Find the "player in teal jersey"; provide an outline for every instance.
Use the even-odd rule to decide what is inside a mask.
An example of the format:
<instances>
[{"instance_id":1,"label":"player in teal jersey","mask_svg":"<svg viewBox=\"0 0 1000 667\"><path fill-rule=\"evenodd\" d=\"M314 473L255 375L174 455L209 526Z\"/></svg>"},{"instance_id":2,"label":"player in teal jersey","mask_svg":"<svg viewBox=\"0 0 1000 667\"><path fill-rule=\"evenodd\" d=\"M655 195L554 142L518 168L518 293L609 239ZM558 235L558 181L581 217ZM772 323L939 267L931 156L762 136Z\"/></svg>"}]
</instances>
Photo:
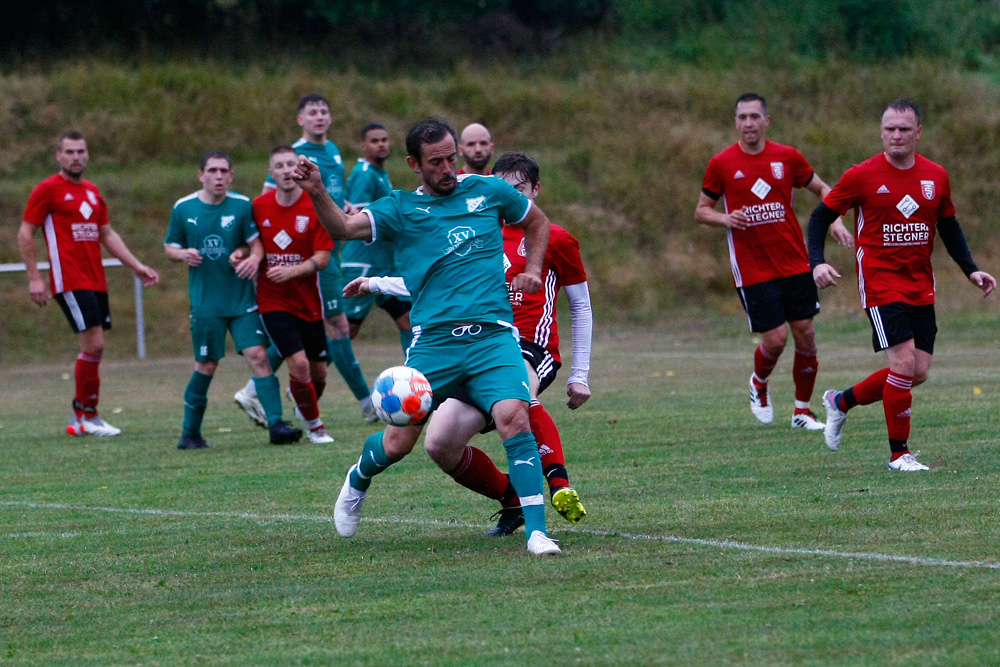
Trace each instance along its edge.
<instances>
[{"instance_id":1,"label":"player in teal jersey","mask_svg":"<svg viewBox=\"0 0 1000 667\"><path fill-rule=\"evenodd\" d=\"M195 359L195 370L185 392L184 400L185 408L182 435L178 443L179 449L203 449L208 447L200 431L207 402L207 391L219 362L225 355L225 336L228 329L238 350L248 362L266 417L272 444L283 444L301 439L302 432L282 421L282 409L278 383L269 366L266 350L267 340L257 312L257 301L251 277L256 275L263 253L249 198L228 190L233 178L231 158L221 151L211 151L202 158L199 173L202 189L177 201L172 212L164 246L167 259L188 264L191 328ZM229 254L244 243L250 247L250 255L232 267Z\"/></svg>"},{"instance_id":2,"label":"player in teal jersey","mask_svg":"<svg viewBox=\"0 0 1000 667\"><path fill-rule=\"evenodd\" d=\"M363 157L359 158L347 181L347 197L358 210L391 193L392 187L388 174L383 166L390 152L389 136L385 126L371 122L362 129L361 134ZM354 339L373 306L378 305L392 318L400 332L400 341L404 351L408 348L412 338L409 319L410 301L409 297L368 294L354 297L345 297L344 309L350 326L350 338ZM366 244L361 241L349 240L344 243L341 263L343 279L345 286L358 277L395 275L395 265L391 246L384 244Z\"/></svg>"},{"instance_id":3,"label":"player in teal jersey","mask_svg":"<svg viewBox=\"0 0 1000 667\"><path fill-rule=\"evenodd\" d=\"M328 361L334 364L359 403L363 417L370 422L377 420L371 405L370 391L351 345L349 325L344 310L342 291L344 282L341 277L340 260L342 241L337 241L328 266L318 274L324 312L324 325L328 340ZM302 129L302 137L292 145L296 152L318 166L324 188L338 205L354 213L355 207L345 201L344 166L338 147L327 136L331 121L329 102L322 96L314 93L305 96L299 102L297 122ZM236 400L253 419L260 419L252 382L249 383L237 393ZM275 371L281 365L282 359L276 348L272 345L268 350L269 359ZM276 186L269 174L264 185L264 192Z\"/></svg>"},{"instance_id":4,"label":"player in teal jersey","mask_svg":"<svg viewBox=\"0 0 1000 667\"><path fill-rule=\"evenodd\" d=\"M525 228L526 270L512 280L513 288L535 293L541 286L540 274L550 229L546 215L512 186L499 178L456 175L457 143L454 130L441 119L427 119L416 124L407 135L407 164L420 175L423 185L415 192L396 191L356 214L348 215L336 205L322 187L317 167L301 158L297 175L312 199L320 220L332 237L393 244L398 268L413 299L411 318L415 338L407 353L407 364L421 371L431 383L436 406L460 388L495 420L507 454L511 479L524 508L528 552L537 555L558 554L561 549L547 536L541 467L528 416L529 387L503 273L501 221ZM348 538L357 532L370 479L411 452L423 426L390 427L366 440L359 462L351 467L335 505L334 517L338 534Z\"/></svg>"}]
</instances>

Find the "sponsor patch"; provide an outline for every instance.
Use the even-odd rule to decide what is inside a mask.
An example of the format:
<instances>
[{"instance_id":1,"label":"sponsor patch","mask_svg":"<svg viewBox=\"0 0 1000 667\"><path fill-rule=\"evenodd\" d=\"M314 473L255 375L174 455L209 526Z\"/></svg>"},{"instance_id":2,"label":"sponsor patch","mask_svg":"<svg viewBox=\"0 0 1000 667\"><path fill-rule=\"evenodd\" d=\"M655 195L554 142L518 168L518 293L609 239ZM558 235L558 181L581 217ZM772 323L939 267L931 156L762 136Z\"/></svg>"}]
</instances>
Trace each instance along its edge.
<instances>
[{"instance_id":1,"label":"sponsor patch","mask_svg":"<svg viewBox=\"0 0 1000 667\"><path fill-rule=\"evenodd\" d=\"M280 249L284 250L294 241L290 236L285 230L281 230L274 238L274 242Z\"/></svg>"},{"instance_id":2,"label":"sponsor patch","mask_svg":"<svg viewBox=\"0 0 1000 667\"><path fill-rule=\"evenodd\" d=\"M759 199L763 200L768 194L772 188L767 182L760 178L759 178L751 189L751 192L756 195Z\"/></svg>"},{"instance_id":3,"label":"sponsor patch","mask_svg":"<svg viewBox=\"0 0 1000 667\"><path fill-rule=\"evenodd\" d=\"M919 209L919 204L908 194L897 203L896 207L902 214L907 219Z\"/></svg>"},{"instance_id":4,"label":"sponsor patch","mask_svg":"<svg viewBox=\"0 0 1000 667\"><path fill-rule=\"evenodd\" d=\"M84 201L79 208L80 212L84 218L84 219L89 220L93 212L93 208L88 202Z\"/></svg>"}]
</instances>

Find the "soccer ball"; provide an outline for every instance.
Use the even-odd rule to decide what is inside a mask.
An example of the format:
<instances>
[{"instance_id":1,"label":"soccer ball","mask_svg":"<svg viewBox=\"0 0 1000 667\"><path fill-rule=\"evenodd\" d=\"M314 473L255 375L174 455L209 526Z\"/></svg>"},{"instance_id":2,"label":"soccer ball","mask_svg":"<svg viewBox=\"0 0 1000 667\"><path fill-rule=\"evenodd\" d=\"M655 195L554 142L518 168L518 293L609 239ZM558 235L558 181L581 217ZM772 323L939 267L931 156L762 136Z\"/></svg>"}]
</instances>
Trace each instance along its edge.
<instances>
[{"instance_id":1,"label":"soccer ball","mask_svg":"<svg viewBox=\"0 0 1000 667\"><path fill-rule=\"evenodd\" d=\"M430 384L424 375L415 369L405 366L394 366L383 371L376 380L372 388L371 397L375 411L379 418L388 424L400 426L419 424L426 416L432 407L432 392Z\"/></svg>"}]
</instances>

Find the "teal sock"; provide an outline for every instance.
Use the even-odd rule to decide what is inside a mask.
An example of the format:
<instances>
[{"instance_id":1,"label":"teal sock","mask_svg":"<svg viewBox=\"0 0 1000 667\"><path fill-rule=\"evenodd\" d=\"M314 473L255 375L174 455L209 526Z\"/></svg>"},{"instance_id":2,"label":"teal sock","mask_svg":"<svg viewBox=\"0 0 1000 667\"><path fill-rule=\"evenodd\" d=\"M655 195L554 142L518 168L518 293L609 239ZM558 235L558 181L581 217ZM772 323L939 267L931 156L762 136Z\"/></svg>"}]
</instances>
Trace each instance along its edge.
<instances>
[{"instance_id":1,"label":"teal sock","mask_svg":"<svg viewBox=\"0 0 1000 667\"><path fill-rule=\"evenodd\" d=\"M510 480L519 497L525 521L526 537L530 538L531 534L538 529L547 535L545 520L545 501L543 491L544 481L536 441L531 432L524 432L502 442L507 454Z\"/></svg>"},{"instance_id":2,"label":"teal sock","mask_svg":"<svg viewBox=\"0 0 1000 667\"><path fill-rule=\"evenodd\" d=\"M273 343L266 349L269 364L272 372L276 372L279 369L283 362L283 358L278 350Z\"/></svg>"},{"instance_id":3,"label":"teal sock","mask_svg":"<svg viewBox=\"0 0 1000 667\"><path fill-rule=\"evenodd\" d=\"M399 337L402 348L405 356L412 342L413 338L413 334L412 330L407 329L399 332Z\"/></svg>"},{"instance_id":4,"label":"teal sock","mask_svg":"<svg viewBox=\"0 0 1000 667\"><path fill-rule=\"evenodd\" d=\"M253 380L257 391L258 397L264 409L269 427L278 421L282 419L282 404L280 394L280 384L276 376L272 374L264 377L254 377Z\"/></svg>"},{"instance_id":5,"label":"teal sock","mask_svg":"<svg viewBox=\"0 0 1000 667\"><path fill-rule=\"evenodd\" d=\"M367 438L357 465L350 472L350 485L357 490L366 492L370 485L372 477L382 472L401 459L393 459L387 456L383 447L384 431L372 435Z\"/></svg>"},{"instance_id":6,"label":"teal sock","mask_svg":"<svg viewBox=\"0 0 1000 667\"><path fill-rule=\"evenodd\" d=\"M370 395L370 391L361 370L360 365L355 356L349 338L328 339L328 347L329 361L335 365L357 400L362 400Z\"/></svg>"},{"instance_id":7,"label":"teal sock","mask_svg":"<svg viewBox=\"0 0 1000 667\"><path fill-rule=\"evenodd\" d=\"M182 431L183 435L192 438L201 437L201 427L207 404L207 391L213 376L194 371L184 393L184 415Z\"/></svg>"}]
</instances>

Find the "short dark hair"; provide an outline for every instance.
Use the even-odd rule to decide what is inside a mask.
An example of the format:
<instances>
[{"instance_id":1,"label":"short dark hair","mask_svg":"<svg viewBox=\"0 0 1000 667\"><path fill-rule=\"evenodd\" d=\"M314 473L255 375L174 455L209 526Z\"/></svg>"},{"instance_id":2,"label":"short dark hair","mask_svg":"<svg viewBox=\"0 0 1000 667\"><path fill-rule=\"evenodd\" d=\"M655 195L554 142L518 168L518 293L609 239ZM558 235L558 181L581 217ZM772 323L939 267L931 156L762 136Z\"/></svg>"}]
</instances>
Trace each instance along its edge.
<instances>
[{"instance_id":1,"label":"short dark hair","mask_svg":"<svg viewBox=\"0 0 1000 667\"><path fill-rule=\"evenodd\" d=\"M383 130L387 131L386 127L379 123L375 122L371 122L364 126L361 130L360 136L362 141L366 141L368 133L373 130Z\"/></svg>"},{"instance_id":2,"label":"short dark hair","mask_svg":"<svg viewBox=\"0 0 1000 667\"><path fill-rule=\"evenodd\" d=\"M283 144L275 147L269 152L269 161L274 155L287 152L294 153L298 154L291 145Z\"/></svg>"},{"instance_id":3,"label":"short dark hair","mask_svg":"<svg viewBox=\"0 0 1000 667\"><path fill-rule=\"evenodd\" d=\"M77 130L67 130L59 136L57 144L57 148L61 150L63 141L67 139L72 140L85 140L85 137L83 133Z\"/></svg>"},{"instance_id":4,"label":"short dark hair","mask_svg":"<svg viewBox=\"0 0 1000 667\"><path fill-rule=\"evenodd\" d=\"M883 113L883 114L890 109L904 114L908 109L914 113L917 126L921 126L921 114L917 105L912 101L906 98L899 98L889 103Z\"/></svg>"},{"instance_id":5,"label":"short dark hair","mask_svg":"<svg viewBox=\"0 0 1000 667\"><path fill-rule=\"evenodd\" d=\"M739 96L734 107L734 113L740 103L758 101L761 105L765 116L768 114L767 103L764 97L756 93L745 93Z\"/></svg>"},{"instance_id":6,"label":"short dark hair","mask_svg":"<svg viewBox=\"0 0 1000 667\"><path fill-rule=\"evenodd\" d=\"M300 99L298 106L298 111L302 112L308 104L323 104L330 108L330 103L325 97L317 93L310 93Z\"/></svg>"},{"instance_id":7,"label":"short dark hair","mask_svg":"<svg viewBox=\"0 0 1000 667\"><path fill-rule=\"evenodd\" d=\"M211 159L223 159L227 161L228 167L232 171L232 159L228 154L221 150L216 149L209 151L202 156L200 163L200 170L203 171L207 165L207 162Z\"/></svg>"},{"instance_id":8,"label":"short dark hair","mask_svg":"<svg viewBox=\"0 0 1000 667\"><path fill-rule=\"evenodd\" d=\"M500 156L493 167L493 174L501 177L506 174L517 176L524 178L533 188L537 186L539 182L539 167L536 161L524 153L516 152L507 152Z\"/></svg>"},{"instance_id":9,"label":"short dark hair","mask_svg":"<svg viewBox=\"0 0 1000 667\"><path fill-rule=\"evenodd\" d=\"M423 145L441 142L449 133L458 145L456 131L443 119L436 117L430 117L416 123L409 131L406 138L406 146L407 154L412 157L419 163L421 162Z\"/></svg>"}]
</instances>

